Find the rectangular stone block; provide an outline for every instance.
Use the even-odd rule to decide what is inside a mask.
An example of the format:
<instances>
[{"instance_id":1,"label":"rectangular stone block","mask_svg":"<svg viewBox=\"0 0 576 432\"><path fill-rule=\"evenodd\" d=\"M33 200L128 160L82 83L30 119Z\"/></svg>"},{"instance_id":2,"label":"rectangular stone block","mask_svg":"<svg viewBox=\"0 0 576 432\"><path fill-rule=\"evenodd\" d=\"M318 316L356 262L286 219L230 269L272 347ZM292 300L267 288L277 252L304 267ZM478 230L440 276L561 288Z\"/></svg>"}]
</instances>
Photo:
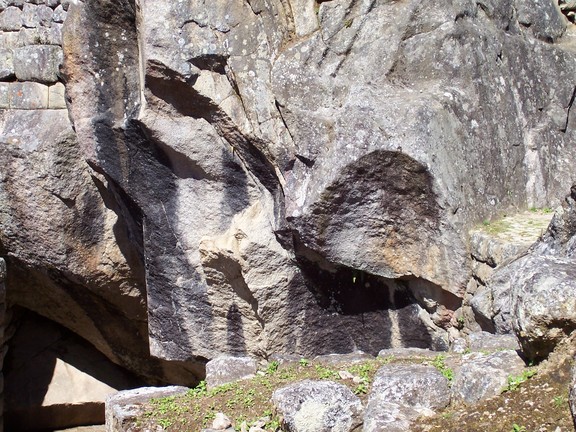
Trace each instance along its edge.
<instances>
[{"instance_id":1,"label":"rectangular stone block","mask_svg":"<svg viewBox=\"0 0 576 432\"><path fill-rule=\"evenodd\" d=\"M51 8L43 4L39 5L25 3L23 6L21 20L24 27L31 28L36 28L41 26L46 27L50 27L52 22L52 16L53 12Z\"/></svg>"},{"instance_id":2,"label":"rectangular stone block","mask_svg":"<svg viewBox=\"0 0 576 432\"><path fill-rule=\"evenodd\" d=\"M3 10L0 14L0 30L5 31L17 31L21 28L22 24L22 11L18 8L14 6L10 6Z\"/></svg>"},{"instance_id":3,"label":"rectangular stone block","mask_svg":"<svg viewBox=\"0 0 576 432\"><path fill-rule=\"evenodd\" d=\"M9 99L10 108L15 109L44 109L48 108L49 91L47 86L33 82L14 82L10 84L10 101Z\"/></svg>"},{"instance_id":4,"label":"rectangular stone block","mask_svg":"<svg viewBox=\"0 0 576 432\"><path fill-rule=\"evenodd\" d=\"M48 109L66 109L65 94L65 88L62 83L58 83L49 87L49 96Z\"/></svg>"},{"instance_id":5,"label":"rectangular stone block","mask_svg":"<svg viewBox=\"0 0 576 432\"><path fill-rule=\"evenodd\" d=\"M10 49L0 48L0 80L7 80L11 79L15 76L14 72L13 57L12 50Z\"/></svg>"},{"instance_id":6,"label":"rectangular stone block","mask_svg":"<svg viewBox=\"0 0 576 432\"><path fill-rule=\"evenodd\" d=\"M0 109L8 109L9 107L9 90L10 84L8 83L0 82Z\"/></svg>"},{"instance_id":7,"label":"rectangular stone block","mask_svg":"<svg viewBox=\"0 0 576 432\"><path fill-rule=\"evenodd\" d=\"M17 79L21 81L32 81L49 84L57 82L59 68L63 60L63 53L61 47L57 46L39 45L31 45L14 49L14 68Z\"/></svg>"},{"instance_id":8,"label":"rectangular stone block","mask_svg":"<svg viewBox=\"0 0 576 432\"><path fill-rule=\"evenodd\" d=\"M7 49L12 49L17 47L21 45L18 44L18 33L16 32L0 32L0 46Z\"/></svg>"}]
</instances>

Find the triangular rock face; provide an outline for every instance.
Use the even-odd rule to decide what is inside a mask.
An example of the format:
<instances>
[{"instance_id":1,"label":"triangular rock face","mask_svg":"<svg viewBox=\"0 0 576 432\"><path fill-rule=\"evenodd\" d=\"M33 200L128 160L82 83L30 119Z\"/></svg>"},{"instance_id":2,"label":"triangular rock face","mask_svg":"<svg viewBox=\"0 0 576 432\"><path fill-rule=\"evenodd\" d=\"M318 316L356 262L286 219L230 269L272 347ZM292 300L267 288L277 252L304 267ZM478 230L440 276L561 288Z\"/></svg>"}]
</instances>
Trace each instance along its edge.
<instances>
[{"instance_id":1,"label":"triangular rock face","mask_svg":"<svg viewBox=\"0 0 576 432\"><path fill-rule=\"evenodd\" d=\"M314 0L225 1L120 0L49 3L21 2L1 10L0 29L7 45L5 80L0 85L1 107L26 99L28 111L8 110L0 114L0 164L8 169L0 172L0 253L10 255L12 302L34 310L82 335L110 358L150 379L190 384L200 375L206 360L222 354L265 356L275 353L295 353L307 356L360 349L374 354L384 348L405 346L444 349L458 333L457 316L471 272L467 231L473 224L513 208L555 205L574 180L574 84L576 69L571 28L552 1L457 2ZM58 48L20 48L33 45L59 45L40 28L60 29L63 21L63 68L58 72L21 68L22 53L36 49L52 65L62 57ZM21 20L23 40L13 38L12 19ZM62 107L61 83L65 83L67 113ZM23 84L39 91L27 97Z\"/></svg>"}]
</instances>

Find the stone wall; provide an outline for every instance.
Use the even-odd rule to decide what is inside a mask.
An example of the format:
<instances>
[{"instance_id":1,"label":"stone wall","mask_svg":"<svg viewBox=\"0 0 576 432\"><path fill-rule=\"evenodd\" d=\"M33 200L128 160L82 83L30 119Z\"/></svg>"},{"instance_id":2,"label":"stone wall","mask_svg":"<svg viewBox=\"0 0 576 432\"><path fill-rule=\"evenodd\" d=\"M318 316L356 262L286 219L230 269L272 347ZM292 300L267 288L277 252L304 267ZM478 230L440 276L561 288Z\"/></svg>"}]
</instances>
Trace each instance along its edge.
<instances>
[{"instance_id":1,"label":"stone wall","mask_svg":"<svg viewBox=\"0 0 576 432\"><path fill-rule=\"evenodd\" d=\"M65 109L64 86L60 81L59 69L63 59L62 46L62 28L67 12L69 2L57 0L5 0L0 2L0 109Z\"/></svg>"},{"instance_id":2,"label":"stone wall","mask_svg":"<svg viewBox=\"0 0 576 432\"><path fill-rule=\"evenodd\" d=\"M4 331L5 321L6 305L5 301L6 295L6 291L4 282L6 277L6 268L5 261L0 257L0 432L3 432L3 411L4 393L3 367L3 361L6 351L4 344Z\"/></svg>"}]
</instances>

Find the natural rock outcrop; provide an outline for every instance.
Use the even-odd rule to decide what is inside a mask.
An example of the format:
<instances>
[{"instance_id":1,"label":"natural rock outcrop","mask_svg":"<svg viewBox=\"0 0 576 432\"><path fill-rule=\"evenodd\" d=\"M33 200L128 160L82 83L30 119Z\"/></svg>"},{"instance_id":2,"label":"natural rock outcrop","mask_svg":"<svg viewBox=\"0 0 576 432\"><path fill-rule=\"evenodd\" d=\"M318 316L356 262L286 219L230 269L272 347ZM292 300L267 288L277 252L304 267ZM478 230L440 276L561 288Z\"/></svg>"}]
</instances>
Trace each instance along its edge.
<instances>
[{"instance_id":1,"label":"natural rock outcrop","mask_svg":"<svg viewBox=\"0 0 576 432\"><path fill-rule=\"evenodd\" d=\"M553 205L576 178L573 170L575 121L572 111L576 57L567 22L551 0L460 1L298 0L248 1L89 0L44 4L35 1L1 4L0 29L9 51L2 53L0 100L8 110L0 113L0 164L8 169L0 173L0 254L9 256L11 300L64 325L91 342L111 359L153 380L191 382L201 375L205 361L222 354L265 356L290 351L304 356L360 350L373 354L386 347L449 348L448 329L455 326L470 274L466 232L474 223L512 208ZM68 113L62 108L61 85L65 84ZM63 21L63 47L57 37Z\"/></svg>"},{"instance_id":2,"label":"natural rock outcrop","mask_svg":"<svg viewBox=\"0 0 576 432\"><path fill-rule=\"evenodd\" d=\"M491 320L496 330L501 333L515 332L526 355L535 358L545 358L560 341L570 335L576 328L576 294L574 282L574 268L576 263L574 255L574 245L576 241L576 192L572 192L556 212L547 230L538 241L522 256L498 269L489 280L487 286L476 294L472 302L477 312L487 320Z\"/></svg>"}]
</instances>

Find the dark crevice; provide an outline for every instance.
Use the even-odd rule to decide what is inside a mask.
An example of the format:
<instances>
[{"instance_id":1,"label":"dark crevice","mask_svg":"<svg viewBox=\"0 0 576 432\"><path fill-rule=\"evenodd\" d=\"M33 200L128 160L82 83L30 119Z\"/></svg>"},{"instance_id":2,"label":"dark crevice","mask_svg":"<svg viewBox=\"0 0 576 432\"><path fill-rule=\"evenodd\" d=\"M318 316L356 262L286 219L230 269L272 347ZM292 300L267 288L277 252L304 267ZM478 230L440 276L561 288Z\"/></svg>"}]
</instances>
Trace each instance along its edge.
<instances>
[{"instance_id":1,"label":"dark crevice","mask_svg":"<svg viewBox=\"0 0 576 432\"><path fill-rule=\"evenodd\" d=\"M561 132L566 133L568 127L570 116L571 111L574 101L576 97L576 86L575 86L572 92L572 94L569 103L567 107L566 119L564 128L561 129Z\"/></svg>"}]
</instances>

